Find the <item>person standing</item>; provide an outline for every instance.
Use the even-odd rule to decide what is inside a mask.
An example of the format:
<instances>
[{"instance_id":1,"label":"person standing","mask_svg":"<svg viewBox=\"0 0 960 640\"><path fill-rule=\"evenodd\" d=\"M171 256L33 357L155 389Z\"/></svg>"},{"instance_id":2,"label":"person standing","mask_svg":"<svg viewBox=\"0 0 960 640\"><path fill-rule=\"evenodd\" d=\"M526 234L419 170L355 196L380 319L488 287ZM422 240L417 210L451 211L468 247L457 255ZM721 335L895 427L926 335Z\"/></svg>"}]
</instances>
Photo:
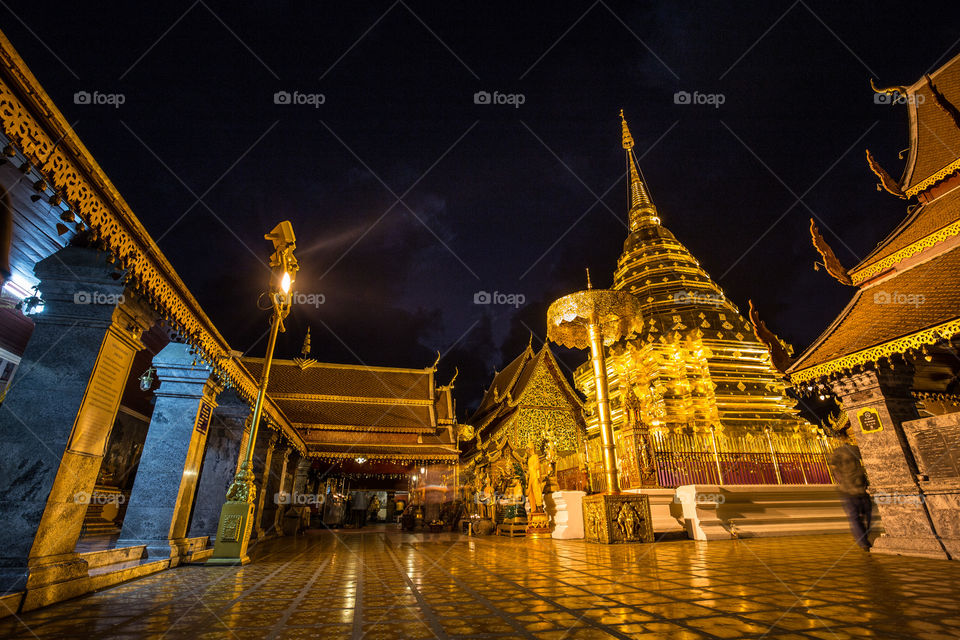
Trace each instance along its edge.
<instances>
[{"instance_id":1,"label":"person standing","mask_svg":"<svg viewBox=\"0 0 960 640\"><path fill-rule=\"evenodd\" d=\"M871 546L868 537L871 528L872 508L871 498L867 491L868 481L859 448L853 444L848 427L840 435L841 445L830 456L828 461L832 471L850 524L850 528L856 542L863 550L869 550Z\"/></svg>"},{"instance_id":2,"label":"person standing","mask_svg":"<svg viewBox=\"0 0 960 640\"><path fill-rule=\"evenodd\" d=\"M357 529L362 528L365 523L368 504L366 494L361 491L356 491L353 496L352 507L352 514L354 525Z\"/></svg>"}]
</instances>

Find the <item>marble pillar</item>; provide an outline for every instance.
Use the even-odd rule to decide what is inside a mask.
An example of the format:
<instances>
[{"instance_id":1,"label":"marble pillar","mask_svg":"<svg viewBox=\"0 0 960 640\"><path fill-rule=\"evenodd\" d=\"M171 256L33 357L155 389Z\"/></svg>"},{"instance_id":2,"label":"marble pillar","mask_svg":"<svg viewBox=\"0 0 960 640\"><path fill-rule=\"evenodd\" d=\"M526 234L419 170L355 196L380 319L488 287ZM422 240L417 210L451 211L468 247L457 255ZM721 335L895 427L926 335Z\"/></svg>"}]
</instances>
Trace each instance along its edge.
<instances>
[{"instance_id":1,"label":"marble pillar","mask_svg":"<svg viewBox=\"0 0 960 640\"><path fill-rule=\"evenodd\" d=\"M252 409L231 390L220 395L217 407L214 411L205 449L188 535L190 537L208 536L211 543L216 536L221 509L225 501L226 493L236 474L237 460L241 453L246 423Z\"/></svg>"},{"instance_id":2,"label":"marble pillar","mask_svg":"<svg viewBox=\"0 0 960 640\"><path fill-rule=\"evenodd\" d=\"M849 375L832 383L832 388L850 419L850 430L860 449L869 481L869 491L876 501L885 532L874 541L872 550L879 553L902 554L941 558L948 557L933 527L917 477L917 465L903 428L902 423L919 418L916 401L911 394L914 370L909 364L899 364L892 369L885 366ZM865 410L873 411L879 417L878 424L868 417L861 425L861 416ZM896 496L895 500L877 500L877 496Z\"/></svg>"},{"instance_id":3,"label":"marble pillar","mask_svg":"<svg viewBox=\"0 0 960 640\"><path fill-rule=\"evenodd\" d=\"M254 539L260 537L261 530L259 525L266 499L266 487L275 447L278 441L278 435L266 425L265 421L261 420L261 424L257 430L253 453L253 470L256 493L254 500L253 526L250 527L250 538Z\"/></svg>"},{"instance_id":4,"label":"marble pillar","mask_svg":"<svg viewBox=\"0 0 960 640\"><path fill-rule=\"evenodd\" d=\"M74 550L135 353L143 347L139 337L156 320L151 310L125 291L119 275L107 261L107 254L88 248L69 246L41 261L35 267L45 305L42 312L34 316L35 328L22 359L15 379L0 410L0 543L0 587L5 592L27 589L23 607L25 611L88 591L87 565Z\"/></svg>"},{"instance_id":5,"label":"marble pillar","mask_svg":"<svg viewBox=\"0 0 960 640\"><path fill-rule=\"evenodd\" d=\"M189 344L170 343L156 355L153 361L161 385L155 392L156 401L117 547L146 544L148 558L170 558L174 565L186 550L186 540L191 508L212 414L220 388L210 377L210 368L197 360Z\"/></svg>"}]
</instances>

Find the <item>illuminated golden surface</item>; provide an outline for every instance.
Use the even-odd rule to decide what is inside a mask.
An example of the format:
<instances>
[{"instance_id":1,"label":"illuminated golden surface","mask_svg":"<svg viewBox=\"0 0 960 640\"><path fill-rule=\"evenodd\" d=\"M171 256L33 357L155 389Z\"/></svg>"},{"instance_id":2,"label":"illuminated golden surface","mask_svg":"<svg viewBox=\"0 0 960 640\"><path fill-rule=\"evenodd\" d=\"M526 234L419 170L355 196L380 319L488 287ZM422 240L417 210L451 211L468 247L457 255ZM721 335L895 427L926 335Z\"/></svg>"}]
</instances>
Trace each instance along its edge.
<instances>
[{"instance_id":1,"label":"illuminated golden surface","mask_svg":"<svg viewBox=\"0 0 960 640\"><path fill-rule=\"evenodd\" d=\"M634 334L638 324L642 327L641 306L635 296L623 291L596 289L589 289L570 294L552 302L547 313L547 323L548 339L565 347L576 349L586 349L591 347L587 327L592 324L598 325L601 331L604 345L610 345L623 338Z\"/></svg>"},{"instance_id":2,"label":"illuminated golden surface","mask_svg":"<svg viewBox=\"0 0 960 640\"><path fill-rule=\"evenodd\" d=\"M955 596L960 588L960 565L946 561L863 554L848 536L815 536L703 542L682 541L637 545L593 545L577 540L470 538L449 534L416 535L372 529L335 537L329 533L271 541L256 547L253 564L240 568L181 567L25 615L0 620L0 637L49 638L80 637L157 637L169 630L165 638L371 638L615 638L674 639L759 637L774 638L946 638L960 635Z\"/></svg>"}]
</instances>

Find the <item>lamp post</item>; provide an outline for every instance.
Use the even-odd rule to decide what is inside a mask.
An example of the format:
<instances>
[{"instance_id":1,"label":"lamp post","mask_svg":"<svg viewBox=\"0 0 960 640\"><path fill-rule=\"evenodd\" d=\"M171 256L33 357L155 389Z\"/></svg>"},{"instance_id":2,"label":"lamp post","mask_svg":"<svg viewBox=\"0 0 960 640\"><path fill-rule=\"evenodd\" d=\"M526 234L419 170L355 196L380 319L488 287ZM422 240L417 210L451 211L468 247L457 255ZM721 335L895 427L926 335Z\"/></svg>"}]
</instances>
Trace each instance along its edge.
<instances>
[{"instance_id":1,"label":"lamp post","mask_svg":"<svg viewBox=\"0 0 960 640\"><path fill-rule=\"evenodd\" d=\"M256 490L253 468L253 455L263 404L266 394L277 334L284 331L283 321L289 314L292 301L291 290L299 265L293 254L295 239L291 223L285 220L279 224L264 238L273 241L274 251L270 259L272 274L269 295L272 307L271 324L266 352L242 463L226 495L226 501L222 508L212 557L206 563L212 565L236 565L250 562L247 550L253 519Z\"/></svg>"},{"instance_id":2,"label":"lamp post","mask_svg":"<svg viewBox=\"0 0 960 640\"><path fill-rule=\"evenodd\" d=\"M611 418L604 347L635 334L642 321L641 303L635 296L625 291L592 289L588 274L588 289L564 296L552 303L547 312L548 339L568 348L590 349L596 390L603 466L607 489L602 493L584 497L583 510L586 540L602 543L652 541L653 535L648 496L620 492L617 469L614 435Z\"/></svg>"}]
</instances>

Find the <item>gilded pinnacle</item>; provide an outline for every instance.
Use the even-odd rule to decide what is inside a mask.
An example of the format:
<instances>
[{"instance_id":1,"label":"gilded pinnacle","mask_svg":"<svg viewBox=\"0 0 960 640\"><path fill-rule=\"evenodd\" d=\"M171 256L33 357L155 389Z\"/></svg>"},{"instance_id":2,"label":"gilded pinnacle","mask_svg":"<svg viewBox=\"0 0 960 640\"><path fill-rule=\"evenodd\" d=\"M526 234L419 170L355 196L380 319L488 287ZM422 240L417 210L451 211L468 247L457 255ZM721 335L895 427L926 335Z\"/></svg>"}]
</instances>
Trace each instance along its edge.
<instances>
[{"instance_id":1,"label":"gilded pinnacle","mask_svg":"<svg viewBox=\"0 0 960 640\"><path fill-rule=\"evenodd\" d=\"M634 145L634 142L625 119L623 111L621 108L620 113L622 128L622 145L624 149L629 150L633 149Z\"/></svg>"}]
</instances>

